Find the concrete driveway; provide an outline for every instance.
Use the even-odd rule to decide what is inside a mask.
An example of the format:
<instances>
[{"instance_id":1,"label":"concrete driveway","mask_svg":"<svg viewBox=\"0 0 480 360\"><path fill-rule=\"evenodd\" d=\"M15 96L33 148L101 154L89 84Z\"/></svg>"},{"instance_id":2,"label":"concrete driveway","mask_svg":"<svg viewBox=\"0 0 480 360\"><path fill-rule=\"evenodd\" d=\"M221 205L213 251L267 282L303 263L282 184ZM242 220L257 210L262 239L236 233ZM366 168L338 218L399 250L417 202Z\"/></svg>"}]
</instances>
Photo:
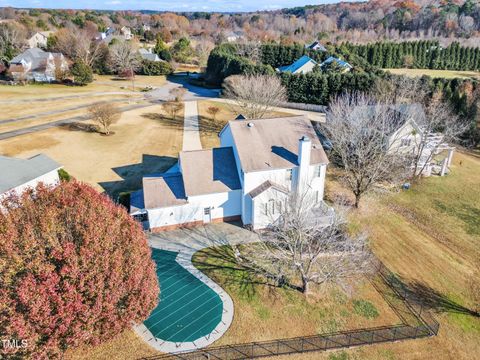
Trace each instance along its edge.
<instances>
[{"instance_id":1,"label":"concrete driveway","mask_svg":"<svg viewBox=\"0 0 480 360\"><path fill-rule=\"evenodd\" d=\"M192 85L188 83L188 77L185 75L172 75L167 78L166 84L162 86L147 93L147 97L152 100L165 101L174 100L170 93L171 90L175 88L182 87L186 88L187 92L182 100L187 101L193 101L219 97L220 89L208 89Z\"/></svg>"}]
</instances>

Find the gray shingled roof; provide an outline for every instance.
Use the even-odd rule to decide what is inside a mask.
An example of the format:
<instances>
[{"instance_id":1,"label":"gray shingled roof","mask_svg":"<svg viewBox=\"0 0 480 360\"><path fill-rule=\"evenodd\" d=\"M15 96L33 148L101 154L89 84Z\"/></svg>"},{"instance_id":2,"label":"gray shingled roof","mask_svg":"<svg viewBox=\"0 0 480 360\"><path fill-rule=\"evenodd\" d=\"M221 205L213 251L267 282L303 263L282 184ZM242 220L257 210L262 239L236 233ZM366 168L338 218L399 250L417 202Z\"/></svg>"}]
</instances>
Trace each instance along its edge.
<instances>
[{"instance_id":1,"label":"gray shingled roof","mask_svg":"<svg viewBox=\"0 0 480 360\"><path fill-rule=\"evenodd\" d=\"M304 116L296 116L294 117L252 120L237 120L229 121L228 125L231 129L243 170L247 172L275 169L288 169L298 166L298 147L299 139L306 134L312 141L311 164L328 164L328 159L318 137L310 121Z\"/></svg>"},{"instance_id":2,"label":"gray shingled roof","mask_svg":"<svg viewBox=\"0 0 480 360\"><path fill-rule=\"evenodd\" d=\"M31 70L44 69L47 63L48 57L52 54L54 58L63 56L61 53L54 53L46 52L41 49L37 48L31 48L18 55L11 60L10 64L16 65L20 65L23 59L24 60L32 63Z\"/></svg>"},{"instance_id":3,"label":"gray shingled roof","mask_svg":"<svg viewBox=\"0 0 480 360\"><path fill-rule=\"evenodd\" d=\"M28 159L22 159L0 156L0 193L4 193L15 188L57 169L61 168L62 166L44 154L40 154Z\"/></svg>"},{"instance_id":4,"label":"gray shingled roof","mask_svg":"<svg viewBox=\"0 0 480 360\"><path fill-rule=\"evenodd\" d=\"M226 192L241 189L241 184L239 179L232 147L224 147L205 150L188 151L180 153L180 162L182 169L185 191L187 196L192 196Z\"/></svg>"},{"instance_id":5,"label":"gray shingled roof","mask_svg":"<svg viewBox=\"0 0 480 360\"><path fill-rule=\"evenodd\" d=\"M150 209L166 207L186 204L187 202L183 181L182 174L177 172L178 173L167 173L156 176L154 175L143 178L143 185L144 205L146 209Z\"/></svg>"}]
</instances>

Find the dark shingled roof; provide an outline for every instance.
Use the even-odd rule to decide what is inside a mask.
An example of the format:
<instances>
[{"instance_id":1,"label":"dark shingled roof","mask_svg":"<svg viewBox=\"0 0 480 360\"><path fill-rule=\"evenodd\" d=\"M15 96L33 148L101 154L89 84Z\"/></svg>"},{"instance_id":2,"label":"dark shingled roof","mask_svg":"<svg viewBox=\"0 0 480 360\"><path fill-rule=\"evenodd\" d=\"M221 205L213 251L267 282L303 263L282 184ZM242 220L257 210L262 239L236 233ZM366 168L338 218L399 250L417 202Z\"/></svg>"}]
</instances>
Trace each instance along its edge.
<instances>
[{"instance_id":1,"label":"dark shingled roof","mask_svg":"<svg viewBox=\"0 0 480 360\"><path fill-rule=\"evenodd\" d=\"M232 147L224 147L205 150L186 151L180 153L180 160L185 188L186 196L192 196L226 192L241 189L241 184L239 179Z\"/></svg>"},{"instance_id":2,"label":"dark shingled roof","mask_svg":"<svg viewBox=\"0 0 480 360\"><path fill-rule=\"evenodd\" d=\"M304 116L295 116L293 117L252 120L237 120L229 121L228 125L231 129L242 167L245 172L249 172L276 169L288 169L298 166L298 147L299 139L306 135L312 140L311 165L322 164L328 164L328 159L318 137L310 121Z\"/></svg>"},{"instance_id":3,"label":"dark shingled roof","mask_svg":"<svg viewBox=\"0 0 480 360\"><path fill-rule=\"evenodd\" d=\"M50 172L61 168L62 166L44 154L40 154L28 159L22 159L0 156L0 194L6 192L46 174Z\"/></svg>"}]
</instances>

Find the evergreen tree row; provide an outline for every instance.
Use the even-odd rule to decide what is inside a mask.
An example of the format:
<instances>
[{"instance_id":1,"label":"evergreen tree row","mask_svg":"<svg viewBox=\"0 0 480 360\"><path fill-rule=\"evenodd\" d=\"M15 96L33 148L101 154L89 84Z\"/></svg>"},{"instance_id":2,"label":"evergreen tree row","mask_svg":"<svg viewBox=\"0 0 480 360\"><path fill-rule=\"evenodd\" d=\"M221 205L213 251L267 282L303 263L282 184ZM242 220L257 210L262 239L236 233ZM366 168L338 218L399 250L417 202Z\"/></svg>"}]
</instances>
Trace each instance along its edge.
<instances>
[{"instance_id":1,"label":"evergreen tree row","mask_svg":"<svg viewBox=\"0 0 480 360\"><path fill-rule=\"evenodd\" d=\"M424 41L417 41L396 43L388 42L380 42L363 45L346 44L346 47L351 54L355 54L363 58L373 66L383 68L400 68L405 67L429 69L456 70L480 70L480 48L468 47L462 47L459 42L454 42L444 49L438 41L428 40Z\"/></svg>"}]
</instances>

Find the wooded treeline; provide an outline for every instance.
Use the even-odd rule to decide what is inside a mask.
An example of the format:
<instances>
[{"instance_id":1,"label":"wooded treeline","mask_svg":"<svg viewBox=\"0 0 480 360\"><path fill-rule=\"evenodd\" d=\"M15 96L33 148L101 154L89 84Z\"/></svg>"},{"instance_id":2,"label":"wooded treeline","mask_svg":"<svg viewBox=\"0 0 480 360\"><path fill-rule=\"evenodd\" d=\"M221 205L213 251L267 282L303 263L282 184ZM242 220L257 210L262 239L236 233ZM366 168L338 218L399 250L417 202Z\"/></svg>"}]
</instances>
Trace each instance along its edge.
<instances>
[{"instance_id":1,"label":"wooded treeline","mask_svg":"<svg viewBox=\"0 0 480 360\"><path fill-rule=\"evenodd\" d=\"M307 53L319 61L331 54L341 56L351 63L354 67L353 71L347 73L327 71L316 71L306 74L298 74L284 73L278 74L287 91L288 100L293 102L328 105L331 98L342 93L351 91L370 92L382 80L387 80L399 75L392 75L383 71L379 68L369 64L371 60L367 58L362 58L363 52L357 47L347 44L332 48L325 52L310 53L298 45L265 44L256 49L241 49L244 45L224 44L215 48L209 57L206 75L206 80L215 85L221 85L224 79L232 75L265 74L275 74L274 67L290 63ZM463 137L466 145L472 146L480 142L480 134L477 124L477 120L480 116L480 85L477 80L467 79L449 79L439 78L435 79L425 76L421 78L423 84L430 92L432 96L436 93L441 93L443 98L448 102L452 104L455 111L460 117L470 120L472 125L470 129ZM444 50L444 54L439 64L459 64L463 62L471 64L470 60L465 61L464 56L472 59L471 55L467 56L468 51L461 49L469 49L475 61L479 48L462 48L457 43ZM407 44L399 44L398 48L406 48L407 52L417 56L421 64L425 64L429 59L429 52L421 50L439 43L433 42L422 42L422 44L411 42ZM378 48L383 48L379 43Z\"/></svg>"},{"instance_id":2,"label":"wooded treeline","mask_svg":"<svg viewBox=\"0 0 480 360\"><path fill-rule=\"evenodd\" d=\"M355 45L348 42L345 46L351 54L355 54L365 59L374 66L382 68L404 68L402 67L429 69L458 70L473 70L477 71L480 67L480 48L468 47L461 46L459 42L454 42L447 47L443 48L438 41L427 41L399 42L401 43L383 42L379 42L363 45Z\"/></svg>"}]
</instances>

